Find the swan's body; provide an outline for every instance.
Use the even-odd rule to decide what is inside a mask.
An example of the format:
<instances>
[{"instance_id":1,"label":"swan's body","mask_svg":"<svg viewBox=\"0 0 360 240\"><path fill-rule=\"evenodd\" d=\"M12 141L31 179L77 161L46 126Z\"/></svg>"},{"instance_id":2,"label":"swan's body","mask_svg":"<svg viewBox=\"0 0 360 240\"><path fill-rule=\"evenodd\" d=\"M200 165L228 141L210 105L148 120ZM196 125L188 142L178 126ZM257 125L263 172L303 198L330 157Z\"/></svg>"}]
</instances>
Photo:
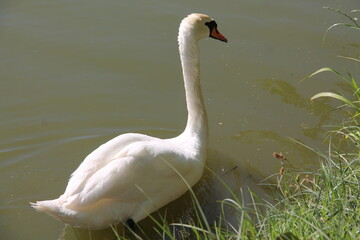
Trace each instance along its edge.
<instances>
[{"instance_id":1,"label":"swan's body","mask_svg":"<svg viewBox=\"0 0 360 240\"><path fill-rule=\"evenodd\" d=\"M191 187L199 180L202 174L206 157L208 133L207 118L200 85L199 66L198 40L209 36L224 41L228 41L217 30L215 21L203 14L192 14L183 20L180 26L178 40L187 100L188 119L186 127L183 133L177 137L170 139L160 139L140 134L131 133L121 135L105 143L88 155L71 176L64 194L57 199L37 202L31 205L38 210L45 212L67 224L77 227L100 229L119 222L125 222L129 219L137 222L156 210L179 197L189 189L179 173Z\"/></svg>"}]
</instances>

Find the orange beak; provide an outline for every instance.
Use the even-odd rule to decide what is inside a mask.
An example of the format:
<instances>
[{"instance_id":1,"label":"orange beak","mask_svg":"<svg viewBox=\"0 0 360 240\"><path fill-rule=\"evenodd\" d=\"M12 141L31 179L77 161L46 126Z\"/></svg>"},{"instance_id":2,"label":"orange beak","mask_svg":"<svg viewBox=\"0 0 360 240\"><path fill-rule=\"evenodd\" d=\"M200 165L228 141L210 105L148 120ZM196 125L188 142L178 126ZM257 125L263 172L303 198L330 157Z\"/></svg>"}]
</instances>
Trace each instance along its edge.
<instances>
[{"instance_id":1,"label":"orange beak","mask_svg":"<svg viewBox=\"0 0 360 240\"><path fill-rule=\"evenodd\" d=\"M218 28L214 27L211 32L210 34L210 38L211 37L227 43L229 41L216 29Z\"/></svg>"}]
</instances>

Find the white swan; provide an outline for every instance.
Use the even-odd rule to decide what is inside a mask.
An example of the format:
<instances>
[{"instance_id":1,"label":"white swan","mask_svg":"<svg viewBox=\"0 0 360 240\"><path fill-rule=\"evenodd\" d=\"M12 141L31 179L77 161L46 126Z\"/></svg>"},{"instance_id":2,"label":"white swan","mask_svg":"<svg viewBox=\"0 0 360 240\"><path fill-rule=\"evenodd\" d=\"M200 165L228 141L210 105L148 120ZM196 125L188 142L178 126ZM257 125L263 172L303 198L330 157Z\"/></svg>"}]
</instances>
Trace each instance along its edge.
<instances>
[{"instance_id":1,"label":"white swan","mask_svg":"<svg viewBox=\"0 0 360 240\"><path fill-rule=\"evenodd\" d=\"M226 42L226 38L218 32L216 22L208 16L201 14L191 14L182 20L179 30L178 41L187 101L188 118L186 127L183 133L177 137L169 139L160 139L145 135L133 133L123 134L105 143L88 155L78 168L73 172L64 193L58 199L41 201L31 204L35 209L42 211L67 224L76 227L95 229L107 228L111 224L140 221L151 213L184 194L188 189L179 173L191 187L200 179L203 171L206 156L208 137L208 127L206 113L200 85L198 40L210 37Z\"/></svg>"}]
</instances>

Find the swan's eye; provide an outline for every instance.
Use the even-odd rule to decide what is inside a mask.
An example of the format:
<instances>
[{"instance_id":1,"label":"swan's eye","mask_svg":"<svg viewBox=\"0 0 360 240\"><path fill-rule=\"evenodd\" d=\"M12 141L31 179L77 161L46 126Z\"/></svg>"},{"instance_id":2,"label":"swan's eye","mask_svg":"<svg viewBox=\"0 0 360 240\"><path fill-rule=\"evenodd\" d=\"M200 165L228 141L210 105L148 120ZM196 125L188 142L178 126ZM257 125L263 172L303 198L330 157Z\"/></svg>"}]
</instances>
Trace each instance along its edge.
<instances>
[{"instance_id":1,"label":"swan's eye","mask_svg":"<svg viewBox=\"0 0 360 240\"><path fill-rule=\"evenodd\" d=\"M206 27L207 25L210 31L211 32L214 28L217 29L217 22L216 24L215 20L211 20L213 21L207 22L205 23Z\"/></svg>"}]
</instances>

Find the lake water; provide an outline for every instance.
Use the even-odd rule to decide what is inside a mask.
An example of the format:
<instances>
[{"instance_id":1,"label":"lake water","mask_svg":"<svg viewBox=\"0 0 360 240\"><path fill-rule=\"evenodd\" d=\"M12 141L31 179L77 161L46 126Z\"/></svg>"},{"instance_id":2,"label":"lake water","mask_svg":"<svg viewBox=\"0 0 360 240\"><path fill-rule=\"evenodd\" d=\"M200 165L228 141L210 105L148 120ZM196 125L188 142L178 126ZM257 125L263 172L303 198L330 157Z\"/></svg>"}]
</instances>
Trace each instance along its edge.
<instances>
[{"instance_id":1,"label":"lake water","mask_svg":"<svg viewBox=\"0 0 360 240\"><path fill-rule=\"evenodd\" d=\"M93 231L65 229L63 224L31 208L28 202L56 198L63 193L69 176L89 152L109 139L126 132L139 132L165 138L175 136L181 132L187 122L182 78L176 40L179 23L190 12L203 12L216 19L220 30L229 40L228 44L209 39L200 42L202 81L210 128L210 145L207 166L224 179L234 191L250 186L256 192L263 191L257 184L260 179L279 171L280 163L272 157L272 152L282 152L295 166L307 169L318 165L318 157L288 139L293 138L324 151L328 148L323 142L328 125L342 117L333 110L337 103L329 101L310 102L309 98L320 91L338 91L350 95L339 78L328 72L300 83L303 78L321 67L329 66L343 72L359 73L359 66L337 55L360 57L359 34L355 31L340 27L330 30L322 47L322 40L325 30L334 23L347 21L345 17L322 8L326 6L348 11L359 7L358 0L313 0L291 1L287 0L195 1L146 1L110 0L106 1L82 0L73 1L65 0L50 1L44 0L1 0L0 7L0 232L1 239L91 239L114 239L111 230ZM218 214L219 205L216 201L230 196L212 174L206 173L194 190L211 222ZM188 207L191 201L188 194L168 205L168 215L175 219L185 219L192 216ZM147 219L139 223L146 231L152 228L152 221Z\"/></svg>"}]
</instances>

